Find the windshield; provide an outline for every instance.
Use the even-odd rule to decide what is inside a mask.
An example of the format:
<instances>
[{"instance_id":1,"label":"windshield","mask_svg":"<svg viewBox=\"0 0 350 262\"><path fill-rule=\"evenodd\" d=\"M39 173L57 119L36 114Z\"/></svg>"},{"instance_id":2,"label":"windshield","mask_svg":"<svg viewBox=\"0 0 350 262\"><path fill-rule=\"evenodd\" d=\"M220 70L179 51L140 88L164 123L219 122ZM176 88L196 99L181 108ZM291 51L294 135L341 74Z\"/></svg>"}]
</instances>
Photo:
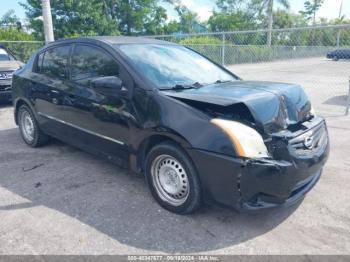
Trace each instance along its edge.
<instances>
[{"instance_id":1,"label":"windshield","mask_svg":"<svg viewBox=\"0 0 350 262\"><path fill-rule=\"evenodd\" d=\"M10 58L12 58L5 49L1 48L0 49L0 61L6 61L13 60Z\"/></svg>"},{"instance_id":2,"label":"windshield","mask_svg":"<svg viewBox=\"0 0 350 262\"><path fill-rule=\"evenodd\" d=\"M124 54L130 59L137 70L160 89L169 89L178 86L188 86L202 84L211 84L216 82L233 81L237 80L236 78L202 56L193 51L182 46L172 45L146 44L129 44L127 45L120 45L119 47Z\"/></svg>"}]
</instances>

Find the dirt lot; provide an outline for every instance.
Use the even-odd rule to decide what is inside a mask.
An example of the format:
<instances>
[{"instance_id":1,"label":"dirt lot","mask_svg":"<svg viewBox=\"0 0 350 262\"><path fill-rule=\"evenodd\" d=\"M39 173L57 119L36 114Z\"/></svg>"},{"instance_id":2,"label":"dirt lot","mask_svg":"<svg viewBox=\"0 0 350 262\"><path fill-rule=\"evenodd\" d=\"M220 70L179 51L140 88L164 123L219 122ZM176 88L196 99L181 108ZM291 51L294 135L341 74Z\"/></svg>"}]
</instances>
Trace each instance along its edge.
<instances>
[{"instance_id":1,"label":"dirt lot","mask_svg":"<svg viewBox=\"0 0 350 262\"><path fill-rule=\"evenodd\" d=\"M300 205L291 208L268 211L253 215L242 214L216 207L205 207L197 214L190 216L180 216L172 214L162 209L153 201L142 177L121 169L103 160L56 141L45 147L38 149L32 149L24 145L13 122L11 106L0 106L0 254L146 254L169 253L252 254L350 254L350 157L349 153L350 139L350 117L341 116L345 107L327 102L330 98L340 101L337 97L345 95L346 85L341 80L347 80L342 72L349 69L347 62L333 63L329 61L310 59L293 61L295 72L284 72L292 64L279 62L267 64L234 66L233 70L246 79L268 79L291 82L298 82L306 86L307 91L327 118L331 142L331 155L320 181ZM323 82L333 80L338 83L337 71L339 71L339 84L334 85L334 90L321 89L328 86ZM313 88L312 79L316 80Z\"/></svg>"}]
</instances>

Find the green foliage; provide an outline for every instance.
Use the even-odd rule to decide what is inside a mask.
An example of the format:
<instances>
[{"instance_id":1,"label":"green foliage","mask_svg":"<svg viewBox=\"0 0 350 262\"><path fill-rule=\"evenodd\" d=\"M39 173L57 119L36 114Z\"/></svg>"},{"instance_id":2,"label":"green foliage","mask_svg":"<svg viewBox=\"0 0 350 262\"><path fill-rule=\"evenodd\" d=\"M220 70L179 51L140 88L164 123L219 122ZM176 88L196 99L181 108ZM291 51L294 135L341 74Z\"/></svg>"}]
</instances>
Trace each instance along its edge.
<instances>
[{"instance_id":1,"label":"green foliage","mask_svg":"<svg viewBox=\"0 0 350 262\"><path fill-rule=\"evenodd\" d=\"M325 0L312 0L310 1L305 1L304 5L305 11L300 11L301 14L305 16L308 20L312 20L314 25L316 21L316 14L317 12L321 7L324 1Z\"/></svg>"},{"instance_id":2,"label":"green foliage","mask_svg":"<svg viewBox=\"0 0 350 262\"><path fill-rule=\"evenodd\" d=\"M173 20L168 23L164 25L163 30L165 34L173 34L181 31L181 29L180 25L177 21Z\"/></svg>"},{"instance_id":3,"label":"green foliage","mask_svg":"<svg viewBox=\"0 0 350 262\"><path fill-rule=\"evenodd\" d=\"M162 27L167 19L166 10L163 8L158 6L158 0L131 0L133 1L125 0L110 0L113 4L109 6L115 8L115 17L119 24L119 30L124 34L129 35L139 33L162 33Z\"/></svg>"},{"instance_id":4,"label":"green foliage","mask_svg":"<svg viewBox=\"0 0 350 262\"><path fill-rule=\"evenodd\" d=\"M180 20L179 24L180 26L180 31L183 33L194 33L196 32L195 25L198 24L199 24L198 19L198 15L187 8L186 6L182 5L178 5L175 9L177 12L179 16Z\"/></svg>"},{"instance_id":5,"label":"green foliage","mask_svg":"<svg viewBox=\"0 0 350 262\"><path fill-rule=\"evenodd\" d=\"M6 41L31 41L35 40L33 36L20 30L13 28L9 28L5 29L0 29L0 42L1 40Z\"/></svg>"},{"instance_id":6,"label":"green foliage","mask_svg":"<svg viewBox=\"0 0 350 262\"><path fill-rule=\"evenodd\" d=\"M222 40L216 37L190 37L192 38L188 38L180 40L179 43L183 45L220 45L222 44Z\"/></svg>"},{"instance_id":7,"label":"green foliage","mask_svg":"<svg viewBox=\"0 0 350 262\"><path fill-rule=\"evenodd\" d=\"M243 11L234 11L230 12L222 12L224 13L217 12L213 12L213 15L209 18L208 23L209 27L212 32L231 31L242 30L246 30L253 29L257 27L257 25L255 21L252 16L248 13Z\"/></svg>"},{"instance_id":8,"label":"green foliage","mask_svg":"<svg viewBox=\"0 0 350 262\"><path fill-rule=\"evenodd\" d=\"M117 35L121 33L129 35L134 34L161 34L165 32L165 27L167 16L166 10L162 7L158 5L159 0L99 0L51 0L51 7L53 20L54 32L56 38L61 38L75 36L106 35ZM40 18L42 14L41 4L41 0L27 0L22 5L26 11L26 15L29 21L30 25L38 39L43 39L43 24Z\"/></svg>"},{"instance_id":9,"label":"green foliage","mask_svg":"<svg viewBox=\"0 0 350 262\"><path fill-rule=\"evenodd\" d=\"M6 29L0 29L0 44L4 45L8 48L13 51L17 58L23 61L26 61L34 51L43 46L44 43L38 42L20 42L23 41L31 41L35 40L33 36L29 34L14 28L10 28ZM15 42L10 42L12 41L17 41ZM6 41L7 42L2 42L2 41Z\"/></svg>"},{"instance_id":10,"label":"green foliage","mask_svg":"<svg viewBox=\"0 0 350 262\"><path fill-rule=\"evenodd\" d=\"M44 46L44 42L2 42L0 39L0 44L5 46L11 50L20 61L26 62L33 53L39 49Z\"/></svg>"},{"instance_id":11,"label":"green foliage","mask_svg":"<svg viewBox=\"0 0 350 262\"><path fill-rule=\"evenodd\" d=\"M144 28L145 26L145 31L147 34L156 35L168 33L165 30L167 15L166 9L163 9L165 8L159 6L155 6L150 16L147 16L147 18Z\"/></svg>"},{"instance_id":12,"label":"green foliage","mask_svg":"<svg viewBox=\"0 0 350 262\"><path fill-rule=\"evenodd\" d=\"M52 16L53 20L54 32L56 38L61 38L74 35L109 35L118 34L117 23L108 12L107 5L108 1L86 0L51 0ZM26 3L21 4L24 8L31 27L35 31L35 36L39 39L44 39L43 34L43 24L40 18L42 15L41 0L26 0Z\"/></svg>"},{"instance_id":13,"label":"green foliage","mask_svg":"<svg viewBox=\"0 0 350 262\"><path fill-rule=\"evenodd\" d=\"M0 25L4 26L4 28L0 28L0 44L4 45L8 48L13 51L17 58L25 62L33 52L43 44L39 43L29 43L17 42L18 41L32 41L36 39L32 35L27 33L21 30L21 24L18 17L16 16L14 11L10 9L0 20ZM5 40L7 42L1 42ZM10 42L15 40L16 42Z\"/></svg>"},{"instance_id":14,"label":"green foliage","mask_svg":"<svg viewBox=\"0 0 350 262\"><path fill-rule=\"evenodd\" d=\"M12 28L17 28L19 31L22 27L22 26L19 18L15 15L15 11L12 9L8 11L0 18L0 25Z\"/></svg>"},{"instance_id":15,"label":"green foliage","mask_svg":"<svg viewBox=\"0 0 350 262\"><path fill-rule=\"evenodd\" d=\"M273 18L274 24L273 22L273 27L277 29L290 28L291 28L296 25L298 20L300 16L295 15L288 12L284 10L278 10L273 13Z\"/></svg>"}]
</instances>

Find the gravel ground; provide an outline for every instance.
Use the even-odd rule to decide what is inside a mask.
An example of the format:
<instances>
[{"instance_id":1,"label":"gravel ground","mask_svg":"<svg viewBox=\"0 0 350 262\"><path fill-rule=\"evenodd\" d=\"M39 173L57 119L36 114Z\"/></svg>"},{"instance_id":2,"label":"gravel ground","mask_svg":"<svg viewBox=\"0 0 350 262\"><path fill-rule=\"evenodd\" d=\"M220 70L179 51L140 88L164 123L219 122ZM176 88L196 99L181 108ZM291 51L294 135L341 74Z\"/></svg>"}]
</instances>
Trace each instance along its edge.
<instances>
[{"instance_id":1,"label":"gravel ground","mask_svg":"<svg viewBox=\"0 0 350 262\"><path fill-rule=\"evenodd\" d=\"M161 254L165 253L248 254L350 254L350 192L348 188L350 181L350 167L349 145L350 117L342 116L344 106L324 104L319 97L320 108L325 109L331 140L331 155L319 182L302 203L294 207L261 212L257 214L239 214L233 211L216 207L205 207L199 212L190 216L178 216L161 209L153 200L142 177L121 169L105 161L57 141L52 141L49 145L39 149L29 148L22 142L18 130L13 122L12 109L9 105L0 105L0 254ZM265 68L264 75L270 76L282 74L284 63L235 66L233 70L243 77L253 79L258 77L251 71L260 72ZM313 72L315 60L301 61L304 69ZM320 61L318 68L327 71L323 66L327 66L329 61ZM290 82L308 83L307 79L301 80ZM342 92L332 94L337 96L347 89L344 85ZM307 87L307 91L312 94L313 90ZM263 79L281 80L267 77ZM306 61L310 63L309 67L305 66ZM341 61L338 66L347 64ZM295 65L298 70L302 67Z\"/></svg>"}]
</instances>

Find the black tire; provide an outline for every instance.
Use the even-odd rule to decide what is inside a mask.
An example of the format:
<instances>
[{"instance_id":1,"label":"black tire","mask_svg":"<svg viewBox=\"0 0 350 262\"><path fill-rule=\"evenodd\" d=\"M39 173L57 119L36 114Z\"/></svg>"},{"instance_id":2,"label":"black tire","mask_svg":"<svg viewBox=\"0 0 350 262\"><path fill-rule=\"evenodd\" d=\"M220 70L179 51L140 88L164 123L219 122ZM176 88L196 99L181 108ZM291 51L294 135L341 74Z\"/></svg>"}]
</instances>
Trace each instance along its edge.
<instances>
[{"instance_id":1,"label":"black tire","mask_svg":"<svg viewBox=\"0 0 350 262\"><path fill-rule=\"evenodd\" d=\"M18 123L22 139L28 146L33 147L33 148L42 146L48 143L49 139L49 136L43 133L43 132L40 128L35 118L33 113L30 108L26 105L25 104L20 106L17 112L17 123ZM20 119L25 115L29 116L32 121L33 125L33 139L29 140L24 133L23 121Z\"/></svg>"},{"instance_id":2,"label":"black tire","mask_svg":"<svg viewBox=\"0 0 350 262\"><path fill-rule=\"evenodd\" d=\"M338 56L334 56L333 59L333 61L338 61L339 59L339 57Z\"/></svg>"},{"instance_id":3,"label":"black tire","mask_svg":"<svg viewBox=\"0 0 350 262\"><path fill-rule=\"evenodd\" d=\"M146 171L146 180L152 194L155 200L165 209L174 213L183 215L192 213L196 211L201 205L202 201L202 192L200 183L198 175L196 170L191 160L184 150L182 149L174 143L168 142L164 142L152 148L148 154L146 158L145 173ZM157 188L155 180L152 174L153 162L158 158L164 155L167 155L173 158L182 166L185 171L186 175L186 180L188 188L187 198L184 202L178 205L174 205L165 200L161 196L161 194Z\"/></svg>"}]
</instances>

